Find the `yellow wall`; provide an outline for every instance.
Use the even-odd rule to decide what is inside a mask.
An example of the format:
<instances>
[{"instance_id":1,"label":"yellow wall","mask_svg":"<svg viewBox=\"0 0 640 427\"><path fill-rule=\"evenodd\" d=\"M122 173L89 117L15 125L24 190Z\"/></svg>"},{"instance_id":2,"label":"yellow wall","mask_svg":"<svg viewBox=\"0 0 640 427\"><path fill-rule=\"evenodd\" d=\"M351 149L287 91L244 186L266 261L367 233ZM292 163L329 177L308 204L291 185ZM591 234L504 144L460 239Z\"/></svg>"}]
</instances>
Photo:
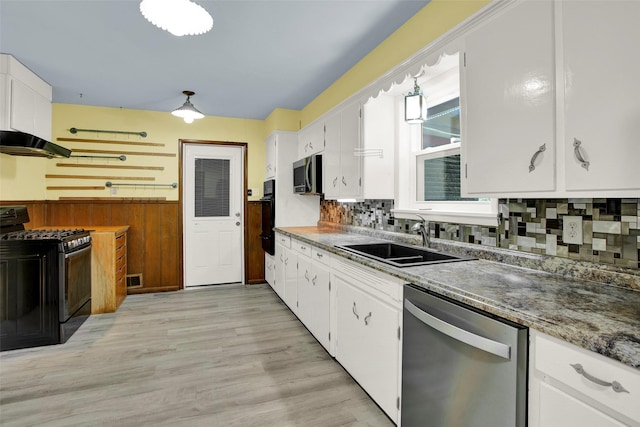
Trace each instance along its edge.
<instances>
[{"instance_id":1,"label":"yellow wall","mask_svg":"<svg viewBox=\"0 0 640 427\"><path fill-rule=\"evenodd\" d=\"M300 111L280 108L275 108L272 112L265 120L265 137L272 133L274 130L297 131L300 129Z\"/></svg>"},{"instance_id":2,"label":"yellow wall","mask_svg":"<svg viewBox=\"0 0 640 427\"><path fill-rule=\"evenodd\" d=\"M311 122L378 78L409 57L488 4L492 0L433 0L335 82L301 111L302 128Z\"/></svg>"},{"instance_id":3,"label":"yellow wall","mask_svg":"<svg viewBox=\"0 0 640 427\"><path fill-rule=\"evenodd\" d=\"M41 159L22 157L1 156L2 177L1 198L5 200L54 200L60 197L164 197L168 200L178 200L178 190L169 188L120 187L113 196L110 189L96 190L46 190L46 186L103 186L107 179L86 179L44 178L44 174L71 175L155 177L150 183L168 184L179 181L178 148L178 139L192 139L218 141L248 142L248 187L254 189L252 199L258 199L261 195L265 160L264 121L216 117L206 117L189 125L168 113L136 110L63 104L53 104L52 141L73 150L78 148L119 151L146 151L162 153L173 153L176 157L164 157L129 155L124 163L118 160L66 159ZM78 163L148 166L163 166L163 171L120 170L96 168L58 167L58 163ZM57 141L57 137L145 142L165 144L165 147L149 147L130 145ZM68 132L71 127L91 129L137 131L147 131L147 137L82 132L75 134ZM28 170L29 180L23 178ZM73 153L80 155L88 155L84 153Z\"/></svg>"},{"instance_id":4,"label":"yellow wall","mask_svg":"<svg viewBox=\"0 0 640 427\"><path fill-rule=\"evenodd\" d=\"M186 124L168 113L60 104L53 104L52 142L58 137L75 137L67 131L70 127L100 129L146 131L148 136L140 141L163 143L166 147L153 147L157 151L177 153L178 139L202 139L207 140L245 142L249 144L248 187L254 189L252 199L260 198L264 176L265 149L264 138L276 129L297 131L370 83L488 4L491 0L433 0L310 103L301 111L276 108L266 120L251 120L215 117L206 117L191 124ZM69 174L72 168L56 167L57 160L51 160L0 155L0 199L5 200L29 200L56 199L60 197L109 197L111 192L107 190L48 191L45 187L53 185L103 185L105 180L85 180L45 179L44 174ZM157 183L178 182L178 158L129 156L126 164L161 165L165 167L164 172L153 172ZM178 200L178 191L169 189L131 189L120 187L117 197L165 197L169 200ZM142 151L146 147L126 146L112 146L82 143L86 148L105 149L121 148L130 151ZM127 137L105 134L94 135L83 133L74 136L80 138L127 139ZM73 173L88 175L106 175L108 169L77 169ZM79 148L79 143L59 143L72 148ZM133 176L149 174L135 171L126 175Z\"/></svg>"}]
</instances>

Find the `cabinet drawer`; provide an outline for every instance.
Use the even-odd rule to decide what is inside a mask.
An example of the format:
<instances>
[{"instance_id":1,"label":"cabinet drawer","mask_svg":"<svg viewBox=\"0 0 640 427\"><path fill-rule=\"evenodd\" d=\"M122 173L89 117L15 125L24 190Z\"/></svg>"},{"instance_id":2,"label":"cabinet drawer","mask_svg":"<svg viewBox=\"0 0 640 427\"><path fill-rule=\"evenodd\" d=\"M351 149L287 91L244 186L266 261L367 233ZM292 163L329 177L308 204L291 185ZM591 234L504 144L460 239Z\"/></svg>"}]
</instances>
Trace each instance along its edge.
<instances>
[{"instance_id":1,"label":"cabinet drawer","mask_svg":"<svg viewBox=\"0 0 640 427\"><path fill-rule=\"evenodd\" d=\"M291 238L288 236L281 234L276 233L276 243L278 243L283 246L287 248L291 248Z\"/></svg>"},{"instance_id":2,"label":"cabinet drawer","mask_svg":"<svg viewBox=\"0 0 640 427\"><path fill-rule=\"evenodd\" d=\"M311 256L314 261L321 263L327 266L331 266L331 260L330 255L329 253L314 247L312 247L311 252Z\"/></svg>"},{"instance_id":3,"label":"cabinet drawer","mask_svg":"<svg viewBox=\"0 0 640 427\"><path fill-rule=\"evenodd\" d=\"M640 395L640 374L633 369L613 360L608 359L603 356L539 333L532 334L535 350L535 368L539 371L616 412L636 421L640 421L640 406L637 399ZM616 382L628 392L615 392L612 386L598 384L593 380L608 383ZM581 369L583 373L577 372L576 368Z\"/></svg>"},{"instance_id":4,"label":"cabinet drawer","mask_svg":"<svg viewBox=\"0 0 640 427\"><path fill-rule=\"evenodd\" d=\"M347 260L341 257L334 257L332 261L332 265L335 276L347 276L354 280L369 293L377 298L401 309L402 307L402 299L404 282L394 277L374 270Z\"/></svg>"},{"instance_id":5,"label":"cabinet drawer","mask_svg":"<svg viewBox=\"0 0 640 427\"><path fill-rule=\"evenodd\" d=\"M299 253L309 257L311 256L311 245L307 243L292 239L291 244L293 249L297 251Z\"/></svg>"},{"instance_id":6,"label":"cabinet drawer","mask_svg":"<svg viewBox=\"0 0 640 427\"><path fill-rule=\"evenodd\" d=\"M126 266L126 257L124 256L120 256L120 257L116 259L116 265L115 263L116 271L117 271L121 269Z\"/></svg>"}]
</instances>

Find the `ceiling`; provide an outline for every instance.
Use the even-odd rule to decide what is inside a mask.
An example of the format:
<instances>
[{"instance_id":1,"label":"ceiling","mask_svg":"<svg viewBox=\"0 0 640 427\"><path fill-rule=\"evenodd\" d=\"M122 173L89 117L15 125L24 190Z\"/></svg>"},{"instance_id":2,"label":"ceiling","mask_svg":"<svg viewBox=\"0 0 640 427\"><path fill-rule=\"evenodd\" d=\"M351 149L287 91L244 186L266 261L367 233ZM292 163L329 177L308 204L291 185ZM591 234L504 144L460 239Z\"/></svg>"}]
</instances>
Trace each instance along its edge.
<instances>
[{"instance_id":1,"label":"ceiling","mask_svg":"<svg viewBox=\"0 0 640 427\"><path fill-rule=\"evenodd\" d=\"M0 0L0 52L11 54L43 79L53 86L53 102L169 112L184 103L183 89L197 92L190 101L206 115L256 119L265 119L275 107L300 110L429 2L424 0L197 0L214 18L213 30L203 35L176 37L146 21L139 12L139 0Z\"/></svg>"}]
</instances>

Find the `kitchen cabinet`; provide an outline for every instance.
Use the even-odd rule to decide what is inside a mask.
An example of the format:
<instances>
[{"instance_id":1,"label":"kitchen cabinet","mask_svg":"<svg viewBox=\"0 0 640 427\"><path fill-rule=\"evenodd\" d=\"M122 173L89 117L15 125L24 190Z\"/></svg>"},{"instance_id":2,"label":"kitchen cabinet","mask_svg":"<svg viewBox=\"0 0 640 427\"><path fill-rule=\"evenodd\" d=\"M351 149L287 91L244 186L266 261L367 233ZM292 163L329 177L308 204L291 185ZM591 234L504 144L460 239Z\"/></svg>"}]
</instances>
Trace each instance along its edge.
<instances>
[{"instance_id":1,"label":"kitchen cabinet","mask_svg":"<svg viewBox=\"0 0 640 427\"><path fill-rule=\"evenodd\" d=\"M394 168L395 150L394 146L396 129L395 124L396 115L395 108L395 96L381 94L363 105L362 124L363 130L362 149L359 153L362 158L362 198L379 200L394 199L395 172Z\"/></svg>"},{"instance_id":2,"label":"kitchen cabinet","mask_svg":"<svg viewBox=\"0 0 640 427\"><path fill-rule=\"evenodd\" d=\"M289 305L285 297L285 285L287 281L287 268L289 264L288 260L290 249L290 238L276 232L275 239L276 237L275 252L275 265L274 263L275 271L274 290L279 297Z\"/></svg>"},{"instance_id":3,"label":"kitchen cabinet","mask_svg":"<svg viewBox=\"0 0 640 427\"><path fill-rule=\"evenodd\" d=\"M266 161L265 172L267 179L275 179L275 227L294 226L309 226L316 225L319 218L319 196L293 194L293 163L296 159L297 153L298 136L296 132L277 131L268 136L265 141L267 157Z\"/></svg>"},{"instance_id":4,"label":"kitchen cabinet","mask_svg":"<svg viewBox=\"0 0 640 427\"><path fill-rule=\"evenodd\" d=\"M264 254L265 258L264 264L265 266L265 280L271 287L275 292L275 274L276 270L275 263L275 256L266 253Z\"/></svg>"},{"instance_id":5,"label":"kitchen cabinet","mask_svg":"<svg viewBox=\"0 0 640 427\"><path fill-rule=\"evenodd\" d=\"M298 158L301 159L308 156L322 152L325 148L325 127L323 121L317 121L307 126L298 133Z\"/></svg>"},{"instance_id":6,"label":"kitchen cabinet","mask_svg":"<svg viewBox=\"0 0 640 427\"><path fill-rule=\"evenodd\" d=\"M0 129L20 131L35 135L46 140L51 140L52 115L52 87L37 76L12 56L0 53Z\"/></svg>"},{"instance_id":7,"label":"kitchen cabinet","mask_svg":"<svg viewBox=\"0 0 640 427\"><path fill-rule=\"evenodd\" d=\"M292 248L290 237L276 232L276 288L275 290L281 298L294 314L298 314L297 305L298 298L297 285L298 280L297 275L297 252Z\"/></svg>"},{"instance_id":8,"label":"kitchen cabinet","mask_svg":"<svg viewBox=\"0 0 640 427\"><path fill-rule=\"evenodd\" d=\"M462 154L465 164L462 173L462 193L471 196L500 193L522 193L530 191L553 191L555 187L555 139L554 130L555 108L555 84L553 3L547 0L518 2L466 36L461 88L462 126Z\"/></svg>"},{"instance_id":9,"label":"kitchen cabinet","mask_svg":"<svg viewBox=\"0 0 640 427\"><path fill-rule=\"evenodd\" d=\"M130 226L87 226L82 227L90 231L92 242L91 271L91 314L98 314L115 312L127 296L126 282L127 264L127 231Z\"/></svg>"},{"instance_id":10,"label":"kitchen cabinet","mask_svg":"<svg viewBox=\"0 0 640 427\"><path fill-rule=\"evenodd\" d=\"M566 187L568 191L579 190L636 190L640 190L640 170L637 166L640 153L638 138L640 134L640 99L634 95L640 93L640 62L635 54L640 38L640 28L637 21L640 16L640 1L617 1L613 2L597 1L561 1L564 77L567 83L564 88L564 139ZM579 159L579 155L589 163L586 168Z\"/></svg>"},{"instance_id":11,"label":"kitchen cabinet","mask_svg":"<svg viewBox=\"0 0 640 427\"><path fill-rule=\"evenodd\" d=\"M324 168L324 178L323 189L325 199L362 199L362 158L358 153L361 146L361 108L359 102L355 102L342 107L326 118L325 123L325 151L323 160Z\"/></svg>"},{"instance_id":12,"label":"kitchen cabinet","mask_svg":"<svg viewBox=\"0 0 640 427\"><path fill-rule=\"evenodd\" d=\"M634 18L640 14L640 3L631 1L610 2L544 1L524 0L505 7L493 17L480 24L466 35L461 91L462 109L462 154L464 165L462 173L462 192L465 197L637 197L640 186L640 171L635 164L640 155L637 136L640 131L640 100L628 94L640 91L640 62L628 52L634 51L640 32Z\"/></svg>"},{"instance_id":13,"label":"kitchen cabinet","mask_svg":"<svg viewBox=\"0 0 640 427\"><path fill-rule=\"evenodd\" d=\"M330 348L330 257L328 253L312 247L304 243L298 243L298 291L298 316L303 323L326 350L332 353Z\"/></svg>"},{"instance_id":14,"label":"kitchen cabinet","mask_svg":"<svg viewBox=\"0 0 640 427\"><path fill-rule=\"evenodd\" d=\"M640 407L637 403L637 396L640 391L640 374L634 369L615 361L536 331L531 330L530 356L529 426L536 427L559 425L568 427L640 425Z\"/></svg>"},{"instance_id":15,"label":"kitchen cabinet","mask_svg":"<svg viewBox=\"0 0 640 427\"><path fill-rule=\"evenodd\" d=\"M265 180L275 179L276 173L276 149L277 135L273 134L266 138L265 143Z\"/></svg>"},{"instance_id":16,"label":"kitchen cabinet","mask_svg":"<svg viewBox=\"0 0 640 427\"><path fill-rule=\"evenodd\" d=\"M335 286L336 316L336 358L342 365L394 422L398 422L400 392L401 346L402 286L397 280L342 260L334 261L332 282Z\"/></svg>"}]
</instances>

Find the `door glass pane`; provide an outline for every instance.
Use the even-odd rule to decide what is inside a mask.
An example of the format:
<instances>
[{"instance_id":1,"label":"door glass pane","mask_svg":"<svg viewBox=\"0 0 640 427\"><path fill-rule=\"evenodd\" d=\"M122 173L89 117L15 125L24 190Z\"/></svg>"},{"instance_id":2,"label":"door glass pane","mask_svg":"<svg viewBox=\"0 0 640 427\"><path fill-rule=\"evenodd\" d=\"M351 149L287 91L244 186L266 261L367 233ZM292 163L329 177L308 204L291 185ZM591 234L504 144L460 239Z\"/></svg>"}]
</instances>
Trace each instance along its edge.
<instances>
[{"instance_id":1,"label":"door glass pane","mask_svg":"<svg viewBox=\"0 0 640 427\"><path fill-rule=\"evenodd\" d=\"M230 160L226 159L195 159L195 217L226 217L230 216Z\"/></svg>"}]
</instances>

